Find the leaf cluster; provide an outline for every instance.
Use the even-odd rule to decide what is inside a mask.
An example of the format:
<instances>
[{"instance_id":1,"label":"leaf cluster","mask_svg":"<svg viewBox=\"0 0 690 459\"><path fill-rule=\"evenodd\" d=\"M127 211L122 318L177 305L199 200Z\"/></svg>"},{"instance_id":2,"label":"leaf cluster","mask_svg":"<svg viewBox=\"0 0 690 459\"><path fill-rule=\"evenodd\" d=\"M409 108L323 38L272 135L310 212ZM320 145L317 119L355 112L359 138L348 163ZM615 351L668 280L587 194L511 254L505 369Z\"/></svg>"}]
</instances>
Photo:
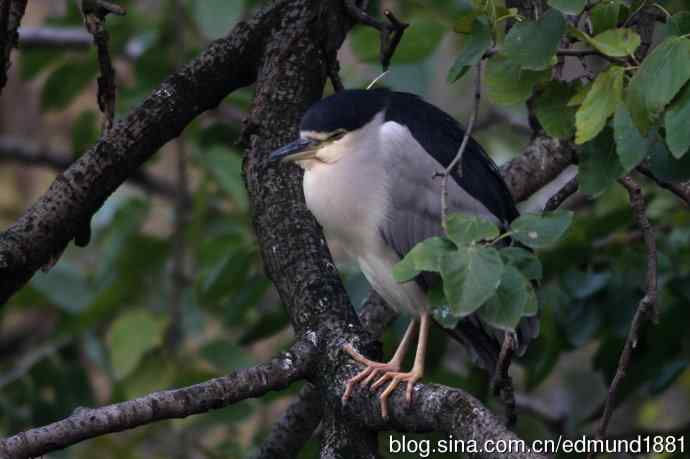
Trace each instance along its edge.
<instances>
[{"instance_id":1,"label":"leaf cluster","mask_svg":"<svg viewBox=\"0 0 690 459\"><path fill-rule=\"evenodd\" d=\"M486 322L499 329L513 331L522 317L535 316L538 311L537 297L532 282L542 279L542 267L538 257L527 248L538 249L553 245L565 234L572 220L572 212L557 211L542 215L526 214L515 220L508 231L501 233L497 225L479 217L456 213L449 216L447 237L436 237L420 242L395 266L394 275L399 282L411 281L422 272L434 272L439 274L442 280L442 291L431 292L429 295L435 317L446 327L454 328L459 320L475 312ZM517 243L506 243L510 238Z\"/></svg>"}]
</instances>

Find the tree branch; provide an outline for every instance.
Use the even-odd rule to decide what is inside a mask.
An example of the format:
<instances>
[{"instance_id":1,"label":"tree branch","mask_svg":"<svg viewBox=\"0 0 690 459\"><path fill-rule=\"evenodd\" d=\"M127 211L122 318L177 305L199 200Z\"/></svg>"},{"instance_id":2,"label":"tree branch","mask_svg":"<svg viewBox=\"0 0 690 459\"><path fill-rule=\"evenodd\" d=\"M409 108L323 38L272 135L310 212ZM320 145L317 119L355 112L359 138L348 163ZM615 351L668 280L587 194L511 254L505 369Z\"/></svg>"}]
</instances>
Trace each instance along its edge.
<instances>
[{"instance_id":1,"label":"tree branch","mask_svg":"<svg viewBox=\"0 0 690 459\"><path fill-rule=\"evenodd\" d=\"M230 35L214 42L195 60L169 77L139 106L56 179L45 194L13 225L0 235L0 304L4 304L42 266L49 264L77 234L81 225L93 215L113 192L165 143L174 138L199 114L218 105L227 94L254 81L265 41L289 7L289 1L279 0L260 10L252 20L240 23Z\"/></svg>"},{"instance_id":2,"label":"tree branch","mask_svg":"<svg viewBox=\"0 0 690 459\"><path fill-rule=\"evenodd\" d=\"M321 421L323 413L321 405L322 400L316 387L310 384L302 388L296 399L288 408L279 421L274 424L269 434L254 459L295 459ZM383 300L374 290L370 290L369 295L359 314L359 318L364 328L375 337L379 338L387 327L399 314L387 306Z\"/></svg>"},{"instance_id":3,"label":"tree branch","mask_svg":"<svg viewBox=\"0 0 690 459\"><path fill-rule=\"evenodd\" d=\"M17 31L23 18L28 0L0 0L0 91L5 88L8 78L7 73L11 64L10 60L12 49L17 46L18 39L18 35Z\"/></svg>"},{"instance_id":4,"label":"tree branch","mask_svg":"<svg viewBox=\"0 0 690 459\"><path fill-rule=\"evenodd\" d=\"M352 308L327 249L321 230L304 205L300 172L297 168L279 167L267 161L271 150L294 138L299 119L308 106L321 96L327 73L321 54L321 45L308 30L317 16L331 46L339 46L351 25L339 0L278 0L260 11L253 20L241 24L226 38L214 42L198 59L170 77L143 103L55 181L49 190L17 223L0 236L0 300L4 301L73 237L80 222L90 217L119 185L163 144L177 135L196 115L218 104L231 90L256 81L256 95L247 130L249 145L244 168L257 233L267 273L274 282L286 306L297 337L316 346L318 359L306 374L319 389L326 421L322 446L323 458L351 452L356 458L376 455L376 431L393 428L410 431L438 430L477 441L515 438L490 412L465 392L437 386L417 384L412 409L399 393L390 402L392 421L381 419L378 398L368 391L358 391L345 408L339 402L344 383L358 368L342 350L343 343L350 343L373 358L381 349L364 330ZM554 148L550 151L534 146L533 158L543 159L536 174L531 168L508 168L508 173L526 174L532 177L512 180L523 192L531 187L524 182L550 179L573 160L565 161L562 144L540 140ZM167 413L188 414L180 401L177 408L166 405ZM103 432L86 421L82 427L92 436ZM562 167L548 165L554 156ZM261 380L262 384L274 387L275 381ZM146 423L160 418L148 417ZM239 386L228 390L246 390Z\"/></svg>"},{"instance_id":5,"label":"tree branch","mask_svg":"<svg viewBox=\"0 0 690 459\"><path fill-rule=\"evenodd\" d=\"M246 399L260 396L270 391L283 389L293 382L303 378L314 362L317 350L307 341L299 341L289 350L270 361L253 367L234 371L229 375L184 388L153 393L133 400L94 409L86 408L77 409L70 417L44 427L30 430L0 441L0 459L21 459L41 456L48 452L64 448L90 438L109 433L117 432L166 419L181 418L225 407Z\"/></svg>"},{"instance_id":6,"label":"tree branch","mask_svg":"<svg viewBox=\"0 0 690 459\"><path fill-rule=\"evenodd\" d=\"M574 146L567 141L545 137L537 137L530 144L522 155L501 166L501 172L516 202L523 201L554 179L567 167L577 161Z\"/></svg>"},{"instance_id":7,"label":"tree branch","mask_svg":"<svg viewBox=\"0 0 690 459\"><path fill-rule=\"evenodd\" d=\"M103 131L106 135L113 125L116 100L116 75L112 63L109 46L110 36L105 26L107 14L112 13L120 15L126 14L126 10L120 6L98 0L82 0L82 11L87 31L92 35L98 51L98 60L101 74L98 79L98 104L105 117Z\"/></svg>"},{"instance_id":8,"label":"tree branch","mask_svg":"<svg viewBox=\"0 0 690 459\"><path fill-rule=\"evenodd\" d=\"M447 203L448 195L448 180L457 167L458 174L462 177L462 158L472 132L476 120L478 116L481 96L481 71L482 65L481 61L476 65L475 86L472 112L469 120L459 149L455 157L444 171L437 174L442 177L441 190L441 212L442 226L445 233L449 233L447 225L448 221L448 207Z\"/></svg>"},{"instance_id":9,"label":"tree branch","mask_svg":"<svg viewBox=\"0 0 690 459\"><path fill-rule=\"evenodd\" d=\"M93 37L87 32L79 28L41 27L20 27L18 31L19 35L19 48L25 50L35 48L53 48L66 49L85 50L91 47L93 43Z\"/></svg>"},{"instance_id":10,"label":"tree branch","mask_svg":"<svg viewBox=\"0 0 690 459\"><path fill-rule=\"evenodd\" d=\"M637 167L637 171L654 181L658 186L667 190L674 194L684 202L686 206L690 206L690 182L676 183L666 181L656 177L646 164L643 163Z\"/></svg>"},{"instance_id":11,"label":"tree branch","mask_svg":"<svg viewBox=\"0 0 690 459\"><path fill-rule=\"evenodd\" d=\"M597 439L605 438L616 400L617 391L631 363L632 353L637 344L642 324L654 315L657 302L657 251L654 233L646 213L646 206L641 187L629 176L625 176L618 181L628 192L632 209L638 225L643 233L647 252L646 294L640 301L635 314L622 352L619 361L617 370L609 389L602 416L597 431Z\"/></svg>"},{"instance_id":12,"label":"tree branch","mask_svg":"<svg viewBox=\"0 0 690 459\"><path fill-rule=\"evenodd\" d=\"M545 206L544 211L551 211L555 210L561 206L569 197L576 193L579 187L576 176L569 181L555 194L548 200Z\"/></svg>"},{"instance_id":13,"label":"tree branch","mask_svg":"<svg viewBox=\"0 0 690 459\"><path fill-rule=\"evenodd\" d=\"M387 71L390 65L390 62L400 42L405 31L409 24L402 22L389 10L384 10L384 15L389 22L381 21L371 16L353 0L344 0L348 13L359 22L380 31L380 60L383 70Z\"/></svg>"},{"instance_id":14,"label":"tree branch","mask_svg":"<svg viewBox=\"0 0 690 459\"><path fill-rule=\"evenodd\" d=\"M69 153L45 148L33 143L29 140L6 136L0 136L0 162L13 162L30 166L38 166L47 167L59 171L67 169L74 161ZM173 200L181 196L187 203L191 203L191 197L180 192L176 189L175 185L142 170L137 170L126 180L146 192L159 195L164 198Z\"/></svg>"},{"instance_id":15,"label":"tree branch","mask_svg":"<svg viewBox=\"0 0 690 459\"><path fill-rule=\"evenodd\" d=\"M270 151L297 137L296 126L307 107L320 97L327 74L310 34L297 32L289 24L301 24L311 8L320 7L325 21L338 10L340 1L294 1L294 15L286 28L270 40L276 47L267 49L269 57L258 78L255 101L250 117L255 125L247 137L249 145L244 166L245 178L254 217L254 223L267 274L275 285L287 309L297 336L315 337L320 357L309 380L318 387L322 397L324 418L321 457L376 457L375 431L391 429L422 432L434 430L453 433L457 438L482 440L515 438L491 413L472 397L461 391L430 385L416 384L413 404L410 408L401 393L395 393L390 402L392 416L389 422L382 419L377 395L367 390L357 390L345 407L340 403L345 381L357 373L358 367L341 348L347 342L372 359L380 356L380 348L363 329L348 299L329 253L320 227L305 206L302 189L302 171L298 168L269 162ZM328 30L341 30L336 16ZM290 51L283 49L285 43L291 44ZM286 55L299 57L292 59L278 57Z\"/></svg>"}]
</instances>

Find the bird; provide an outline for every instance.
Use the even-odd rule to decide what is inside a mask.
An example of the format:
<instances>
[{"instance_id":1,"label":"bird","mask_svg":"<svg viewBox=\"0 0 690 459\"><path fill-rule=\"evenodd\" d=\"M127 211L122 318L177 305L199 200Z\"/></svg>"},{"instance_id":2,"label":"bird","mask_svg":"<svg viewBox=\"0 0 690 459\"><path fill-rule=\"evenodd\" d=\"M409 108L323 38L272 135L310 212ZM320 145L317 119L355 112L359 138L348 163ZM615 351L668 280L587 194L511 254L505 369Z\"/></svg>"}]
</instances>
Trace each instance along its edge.
<instances>
[{"instance_id":1,"label":"bird","mask_svg":"<svg viewBox=\"0 0 690 459\"><path fill-rule=\"evenodd\" d=\"M430 324L434 321L426 293L441 281L437 273L424 272L407 283L398 283L393 276L394 266L420 241L443 234L440 171L444 171L457 155L465 134L464 130L452 116L414 94L378 88L368 90L352 89L340 91L316 102L303 115L296 140L272 152L269 160L298 164L303 170L303 190L306 204L321 226L329 246L339 245L359 267L373 289L393 308L412 317L409 325L392 358L387 362L371 361L348 343L342 349L365 368L348 380L342 398L344 404L349 399L356 385L369 386L373 391L388 383L379 396L382 416L388 418L388 398L401 383L406 383L405 399L411 403L413 387L423 376ZM461 160L461 170L454 170L448 180L448 212L458 212L486 219L505 229L519 214L512 196L496 165L477 141L470 137ZM450 334L463 344L478 365L492 372L496 367L504 334L473 314L462 319ZM522 318L515 335L517 353L521 356L529 342L538 335L538 318ZM400 371L404 358L416 332L418 336L414 362L410 371Z\"/></svg>"}]
</instances>

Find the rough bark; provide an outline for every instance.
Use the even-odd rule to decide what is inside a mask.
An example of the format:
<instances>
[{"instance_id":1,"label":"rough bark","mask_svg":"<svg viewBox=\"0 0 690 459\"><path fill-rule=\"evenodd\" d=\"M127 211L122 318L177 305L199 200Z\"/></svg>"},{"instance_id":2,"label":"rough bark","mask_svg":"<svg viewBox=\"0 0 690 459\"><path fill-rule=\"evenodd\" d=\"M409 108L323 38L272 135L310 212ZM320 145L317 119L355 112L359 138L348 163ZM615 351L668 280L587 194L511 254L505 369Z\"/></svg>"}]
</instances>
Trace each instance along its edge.
<instances>
[{"instance_id":1,"label":"rough bark","mask_svg":"<svg viewBox=\"0 0 690 459\"><path fill-rule=\"evenodd\" d=\"M555 178L567 167L577 161L575 149L571 142L547 137L537 137L530 144L522 155L507 163L501 167L501 172L517 203L526 199Z\"/></svg>"},{"instance_id":2,"label":"rough bark","mask_svg":"<svg viewBox=\"0 0 690 459\"><path fill-rule=\"evenodd\" d=\"M73 161L69 152L50 149L41 146L28 139L5 136L0 136L0 163L13 163L31 166L45 167L61 172L70 167ZM171 182L139 169L128 178L127 182L140 188L146 192L158 195L167 199L177 199L180 193ZM183 200L190 202L191 196L185 195Z\"/></svg>"},{"instance_id":3,"label":"rough bark","mask_svg":"<svg viewBox=\"0 0 690 459\"><path fill-rule=\"evenodd\" d=\"M174 138L200 113L216 106L230 91L253 83L261 58L265 39L281 17L289 2L280 0L258 13L251 21L239 24L231 35L212 43L199 57L164 81L156 91L63 173L59 175L44 195L14 224L0 235L0 304L4 303L42 266L51 264L112 193L165 143Z\"/></svg>"},{"instance_id":4,"label":"rough bark","mask_svg":"<svg viewBox=\"0 0 690 459\"><path fill-rule=\"evenodd\" d=\"M245 399L261 396L269 391L283 389L293 382L303 378L313 362L316 355L314 347L310 343L302 341L297 343L288 351L268 362L251 368L237 370L229 375L184 388L158 392L126 402L93 409L84 408L76 410L72 416L52 424L27 431L0 441L0 459L20 459L38 457L48 452L58 450L92 437L129 429L164 419L180 418L225 407Z\"/></svg>"},{"instance_id":5,"label":"rough bark","mask_svg":"<svg viewBox=\"0 0 690 459\"><path fill-rule=\"evenodd\" d=\"M7 73L10 67L11 63L10 59L12 51L17 45L18 39L18 29L25 12L28 0L0 0L0 91L5 88L8 78Z\"/></svg>"},{"instance_id":6,"label":"rough bark","mask_svg":"<svg viewBox=\"0 0 690 459\"><path fill-rule=\"evenodd\" d=\"M255 101L250 117L252 121L249 147L244 167L246 183L252 205L255 229L261 247L266 271L287 307L297 338L313 339L321 355L309 378L318 388L323 403L324 425L320 457L377 457L375 432L392 428L404 431L428 431L437 430L480 441L492 438L515 438L498 420L472 397L463 392L437 386L417 385L413 405L409 408L399 392L390 401L391 421L382 419L377 396L369 391L358 391L345 407L340 399L346 380L354 375L358 368L342 349L343 343L351 343L359 350L373 358L380 357L380 347L362 327L341 283L319 226L304 204L300 169L268 162L269 152L297 136L296 126L306 108L320 97L327 74L327 67L313 33L300 32L298 25L307 23L315 10L323 24L328 24L329 43L341 41L344 36L338 14L343 18L341 2L296 1L284 24L269 41L265 63L258 76Z\"/></svg>"},{"instance_id":7,"label":"rough bark","mask_svg":"<svg viewBox=\"0 0 690 459\"><path fill-rule=\"evenodd\" d=\"M129 176L164 143L173 138L198 114L215 106L232 90L256 81L256 97L247 125L248 150L244 169L256 230L266 267L287 308L299 342L311 344L318 358L305 369L294 369L295 376L304 374L317 389L325 418L322 457L377 457L376 432L383 430L426 432L434 430L477 441L517 438L475 399L462 391L434 385L417 384L410 407L398 393L389 400L391 420L381 418L377 394L359 390L345 407L339 402L345 381L360 368L341 349L346 341L373 358L380 357L380 347L361 324L348 299L317 223L304 206L300 171L295 167L278 166L267 161L270 151L295 137L298 120L307 107L321 96L329 65L325 57L340 46L351 24L340 0L278 0L259 12L250 22L240 24L229 37L214 42L199 58L168 78L151 96L54 182L49 191L14 225L0 236L0 301L5 301L40 267L53 259L108 197ZM529 159L539 158L537 174L525 164L504 169L513 179L508 181L516 194L524 193L551 179L572 160L572 155L552 166L548 165L558 148L570 151L565 145L536 141ZM199 412L191 398L161 415L140 418L137 424L100 426L85 437L81 430L90 428L89 424L73 424L74 419L62 421L73 432L59 444L51 443L56 425L30 432L46 434L43 451L59 448L92 436L172 416L184 416ZM269 390L282 384L267 377L261 381ZM508 455L482 454L478 457L541 457L536 455ZM233 389L247 394L247 386Z\"/></svg>"},{"instance_id":8,"label":"rough bark","mask_svg":"<svg viewBox=\"0 0 690 459\"><path fill-rule=\"evenodd\" d=\"M321 422L323 414L320 395L318 390L313 384L306 384L278 422L275 423L254 459L293 459L297 457L304 445L311 437ZM359 314L359 318L364 328L376 338L381 337L386 327L399 315L394 310L387 306L383 300L375 291L371 290L368 297Z\"/></svg>"}]
</instances>

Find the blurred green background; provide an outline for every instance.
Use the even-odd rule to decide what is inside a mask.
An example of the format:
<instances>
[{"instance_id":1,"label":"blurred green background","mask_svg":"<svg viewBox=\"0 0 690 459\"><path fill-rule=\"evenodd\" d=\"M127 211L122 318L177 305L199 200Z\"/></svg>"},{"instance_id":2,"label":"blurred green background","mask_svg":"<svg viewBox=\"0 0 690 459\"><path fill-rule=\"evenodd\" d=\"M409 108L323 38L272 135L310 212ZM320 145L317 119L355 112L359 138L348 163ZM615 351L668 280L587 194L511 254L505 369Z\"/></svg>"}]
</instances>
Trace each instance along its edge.
<instances>
[{"instance_id":1,"label":"blurred green background","mask_svg":"<svg viewBox=\"0 0 690 459\"><path fill-rule=\"evenodd\" d=\"M93 242L84 250L72 246L48 273L40 273L0 311L0 436L59 420L77 409L122 401L153 391L196 383L266 359L290 345L293 336L282 303L263 274L241 175L242 151L236 143L252 98L252 87L231 94L219 108L200 117L144 167L147 173L178 191L174 195L131 184L120 187L93 219ZM624 189L614 186L594 201L576 194L567 204L577 216L564 244L540 254L545 266L541 336L514 370L521 413L518 430L525 439L592 431L636 306L643 293L645 261L641 237L634 227ZM0 100L0 222L7 228L47 187L56 174L55 168L17 163L2 141L40 148L61 159L76 158L98 139L101 120L96 101L97 60L94 49L76 50L42 47L21 50L14 55L9 84ZM645 183L659 246L660 321L639 341L633 365L622 387L611 431L614 436L646 431L690 430L690 340L690 214L669 194ZM237 21L250 16L262 2L247 0L120 0L128 9L128 16L107 18L118 75L118 117L125 114L156 88L163 78L198 54L210 40L224 35ZM219 411L95 439L47 456L51 458L248 458L300 387L296 386ZM375 14L388 7L410 26L381 85L422 95L465 123L471 109L472 75L450 85L445 78L463 39L453 30L467 0L381 1L371 5ZM499 164L519 154L530 140L525 106L497 107L483 99L475 135ZM427 380L463 388L501 410L486 394L486 377L467 363L463 350L438 330L433 332ZM339 54L345 87L363 88L380 73L377 32L357 25ZM74 1L31 0L24 26L82 28L82 19ZM354 304L359 305L369 289L360 274L346 269L344 276ZM403 317L383 337L388 353L405 328ZM671 12L690 8L690 1L660 1ZM301 457L317 457L318 443L312 440ZM387 451L388 434L382 434L382 453ZM182 168L177 158L188 158Z\"/></svg>"}]
</instances>

